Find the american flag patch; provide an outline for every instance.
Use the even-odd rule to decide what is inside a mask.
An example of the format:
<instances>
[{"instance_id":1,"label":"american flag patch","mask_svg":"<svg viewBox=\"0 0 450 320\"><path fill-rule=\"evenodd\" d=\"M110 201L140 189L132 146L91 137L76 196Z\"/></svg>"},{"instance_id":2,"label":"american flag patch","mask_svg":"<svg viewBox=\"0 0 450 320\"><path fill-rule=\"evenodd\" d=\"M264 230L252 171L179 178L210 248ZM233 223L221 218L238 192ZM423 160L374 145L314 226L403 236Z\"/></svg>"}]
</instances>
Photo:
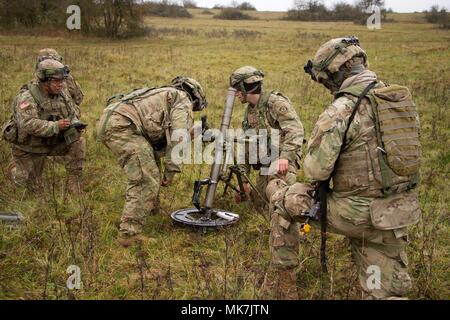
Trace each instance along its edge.
<instances>
[{"instance_id":1,"label":"american flag patch","mask_svg":"<svg viewBox=\"0 0 450 320\"><path fill-rule=\"evenodd\" d=\"M26 102L22 102L19 106L20 109L24 109L28 107L29 105L30 107L30 103L25 101Z\"/></svg>"}]
</instances>

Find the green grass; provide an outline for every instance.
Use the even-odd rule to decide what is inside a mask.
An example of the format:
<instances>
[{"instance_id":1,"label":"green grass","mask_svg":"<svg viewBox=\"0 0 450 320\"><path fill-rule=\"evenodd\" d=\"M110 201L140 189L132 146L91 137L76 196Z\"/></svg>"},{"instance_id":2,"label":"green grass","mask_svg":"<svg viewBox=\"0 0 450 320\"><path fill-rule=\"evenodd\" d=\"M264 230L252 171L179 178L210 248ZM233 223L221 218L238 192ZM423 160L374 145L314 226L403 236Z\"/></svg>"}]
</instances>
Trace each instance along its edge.
<instances>
[{"instance_id":1,"label":"green grass","mask_svg":"<svg viewBox=\"0 0 450 320\"><path fill-rule=\"evenodd\" d=\"M223 21L195 13L195 19L148 18L146 23L156 30L152 37L118 42L69 35L58 37L15 35L0 35L0 122L9 116L8 102L22 85L31 78L36 54L40 48L54 47L62 54L86 93L81 116L90 126L87 133L88 151L85 167L85 196L64 202L64 170L60 164L48 162L45 195L37 199L24 196L23 190L16 188L3 176L11 154L8 145L0 141L0 209L23 212L29 221L17 230L0 225L0 299L255 299L270 258L268 243L269 229L263 218L248 205L234 205L230 196L218 201L218 206L240 213L243 221L231 229L205 234L173 226L168 215L177 208L190 207L193 180L209 175L209 166L187 166L172 187L162 190L162 215L148 218L145 232L150 240L141 247L129 250L120 248L116 241L118 223L124 200L125 176L108 150L95 142L94 128L109 96L139 87L165 84L177 75L187 75L198 79L206 89L210 105L207 112L213 127L219 127L230 72L243 65L254 65L266 72L266 87L280 90L291 98L305 126L308 137L318 116L332 98L325 89L313 83L302 69L305 62L312 57L320 44L334 37L353 34L358 36L369 55L371 68L384 80L409 86L419 107L422 124L423 162L420 192L424 218L411 229L411 245L408 249L414 285L411 299L450 299L450 277L449 200L448 181L450 169L450 115L446 109L449 100L450 70L450 32L436 29L433 25L415 22L412 14L399 23L383 24L381 30L371 31L351 23L314 23L279 21L278 13L249 13L259 15L260 21ZM306 299L359 299L361 293L347 243L343 237L332 235L329 242L330 278L320 281L319 251L320 235L316 229L301 249L302 263L298 271L302 297ZM81 291L66 290L67 267L74 264L81 267L83 286ZM237 103L232 125L237 128L242 120L244 108Z\"/></svg>"}]
</instances>

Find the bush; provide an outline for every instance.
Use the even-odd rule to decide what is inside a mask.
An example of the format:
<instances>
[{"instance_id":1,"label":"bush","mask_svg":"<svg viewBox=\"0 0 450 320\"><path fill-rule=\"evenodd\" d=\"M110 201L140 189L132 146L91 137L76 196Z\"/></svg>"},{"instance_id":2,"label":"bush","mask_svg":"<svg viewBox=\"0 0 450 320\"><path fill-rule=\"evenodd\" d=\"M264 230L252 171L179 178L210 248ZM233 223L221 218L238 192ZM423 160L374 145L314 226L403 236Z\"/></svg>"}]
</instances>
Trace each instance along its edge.
<instances>
[{"instance_id":1,"label":"bush","mask_svg":"<svg viewBox=\"0 0 450 320\"><path fill-rule=\"evenodd\" d=\"M236 6L237 9L247 11L256 11L256 9L251 3L247 2L245 2L241 3L242 4Z\"/></svg>"},{"instance_id":2,"label":"bush","mask_svg":"<svg viewBox=\"0 0 450 320\"><path fill-rule=\"evenodd\" d=\"M430 11L425 11L425 17L426 21L430 23L436 24L440 27L438 28L446 29L450 29L450 16L448 12L447 12L445 8L439 9L439 6L436 5L431 7Z\"/></svg>"},{"instance_id":3,"label":"bush","mask_svg":"<svg viewBox=\"0 0 450 320\"><path fill-rule=\"evenodd\" d=\"M165 17L182 18L192 18L192 16L185 7L180 6L176 4L172 4L167 1L164 1L160 3L153 2L145 3L142 5L144 9L143 10L145 15Z\"/></svg>"},{"instance_id":4,"label":"bush","mask_svg":"<svg viewBox=\"0 0 450 320\"><path fill-rule=\"evenodd\" d=\"M82 27L80 31L86 34L91 34L113 38L122 38L145 35L147 31L143 23L141 7L138 0L117 0L113 1L105 0L79 0L78 3L82 11L81 20ZM66 21L67 17L65 14L67 7L74 2L70 0L20 0L16 1L0 0L0 23L2 27L8 29L17 28L22 30L33 31L32 29L39 30L39 27L45 28L47 32L52 31L66 30Z\"/></svg>"},{"instance_id":5,"label":"bush","mask_svg":"<svg viewBox=\"0 0 450 320\"><path fill-rule=\"evenodd\" d=\"M233 20L252 20L256 19L244 13L237 9L231 8L225 8L218 14L217 14L213 17L214 19Z\"/></svg>"}]
</instances>

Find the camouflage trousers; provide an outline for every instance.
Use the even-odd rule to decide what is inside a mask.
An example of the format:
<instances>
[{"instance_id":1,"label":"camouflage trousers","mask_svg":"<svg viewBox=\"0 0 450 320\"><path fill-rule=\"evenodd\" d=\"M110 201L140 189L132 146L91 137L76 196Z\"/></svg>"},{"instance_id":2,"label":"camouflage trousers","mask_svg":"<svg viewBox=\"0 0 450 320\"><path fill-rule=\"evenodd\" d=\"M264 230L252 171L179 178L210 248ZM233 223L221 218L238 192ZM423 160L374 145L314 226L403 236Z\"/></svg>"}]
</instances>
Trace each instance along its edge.
<instances>
[{"instance_id":1,"label":"camouflage trousers","mask_svg":"<svg viewBox=\"0 0 450 320\"><path fill-rule=\"evenodd\" d=\"M270 182L274 180L278 180L280 179L284 181L289 185L292 185L296 183L297 175L297 168L290 164L289 165L288 173L284 176L276 175L258 175L256 181L256 186L257 192L254 190L251 191L250 197L252 202L256 208L267 209L267 203L270 202L267 196L267 188Z\"/></svg>"},{"instance_id":2,"label":"camouflage trousers","mask_svg":"<svg viewBox=\"0 0 450 320\"><path fill-rule=\"evenodd\" d=\"M12 154L11 176L15 183L22 186L26 186L29 190L34 192L42 189L42 175L47 157L52 156L56 156L61 157L65 166L68 177L72 177L81 178L86 154L86 144L83 136L79 140L73 143L68 147L60 148L56 148L47 154L30 153L13 147Z\"/></svg>"},{"instance_id":3,"label":"camouflage trousers","mask_svg":"<svg viewBox=\"0 0 450 320\"><path fill-rule=\"evenodd\" d=\"M328 231L346 236L350 242L353 259L357 265L360 283L368 299L384 299L405 297L411 286L411 280L407 270L408 262L406 252L408 240L407 228L402 228L386 231L375 229L371 221L370 210L371 198L354 197L338 198L331 193L328 198ZM270 245L272 257L272 264L279 269L294 268L298 267L300 238L298 227L295 222L300 220L300 213L310 209L313 201L309 193L312 189L311 185L297 183L291 187L280 190L273 195L271 200L271 224ZM380 271L380 281L374 284L374 272ZM313 228L320 229L320 223L312 223Z\"/></svg>"},{"instance_id":4,"label":"camouflage trousers","mask_svg":"<svg viewBox=\"0 0 450 320\"><path fill-rule=\"evenodd\" d=\"M161 178L157 156L149 142L138 132L136 127L128 118L114 112L109 119L105 129L103 142L113 153L118 159L119 164L124 170L128 179L128 183L126 188L125 203L122 214L120 228L120 234L127 236L133 236L141 233L146 217L159 208L159 198ZM99 123L103 123L103 118Z\"/></svg>"}]
</instances>

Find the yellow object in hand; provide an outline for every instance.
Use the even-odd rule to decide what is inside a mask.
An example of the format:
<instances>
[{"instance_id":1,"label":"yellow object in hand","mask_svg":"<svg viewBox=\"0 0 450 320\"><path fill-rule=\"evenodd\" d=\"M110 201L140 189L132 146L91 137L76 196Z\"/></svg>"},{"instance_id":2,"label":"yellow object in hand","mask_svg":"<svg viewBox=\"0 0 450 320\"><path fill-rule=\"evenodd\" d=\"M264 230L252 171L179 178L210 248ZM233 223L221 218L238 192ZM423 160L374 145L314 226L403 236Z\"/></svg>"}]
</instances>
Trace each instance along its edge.
<instances>
[{"instance_id":1,"label":"yellow object in hand","mask_svg":"<svg viewBox=\"0 0 450 320\"><path fill-rule=\"evenodd\" d=\"M303 233L308 234L311 232L311 226L309 224L306 224L302 225L301 229Z\"/></svg>"}]
</instances>

